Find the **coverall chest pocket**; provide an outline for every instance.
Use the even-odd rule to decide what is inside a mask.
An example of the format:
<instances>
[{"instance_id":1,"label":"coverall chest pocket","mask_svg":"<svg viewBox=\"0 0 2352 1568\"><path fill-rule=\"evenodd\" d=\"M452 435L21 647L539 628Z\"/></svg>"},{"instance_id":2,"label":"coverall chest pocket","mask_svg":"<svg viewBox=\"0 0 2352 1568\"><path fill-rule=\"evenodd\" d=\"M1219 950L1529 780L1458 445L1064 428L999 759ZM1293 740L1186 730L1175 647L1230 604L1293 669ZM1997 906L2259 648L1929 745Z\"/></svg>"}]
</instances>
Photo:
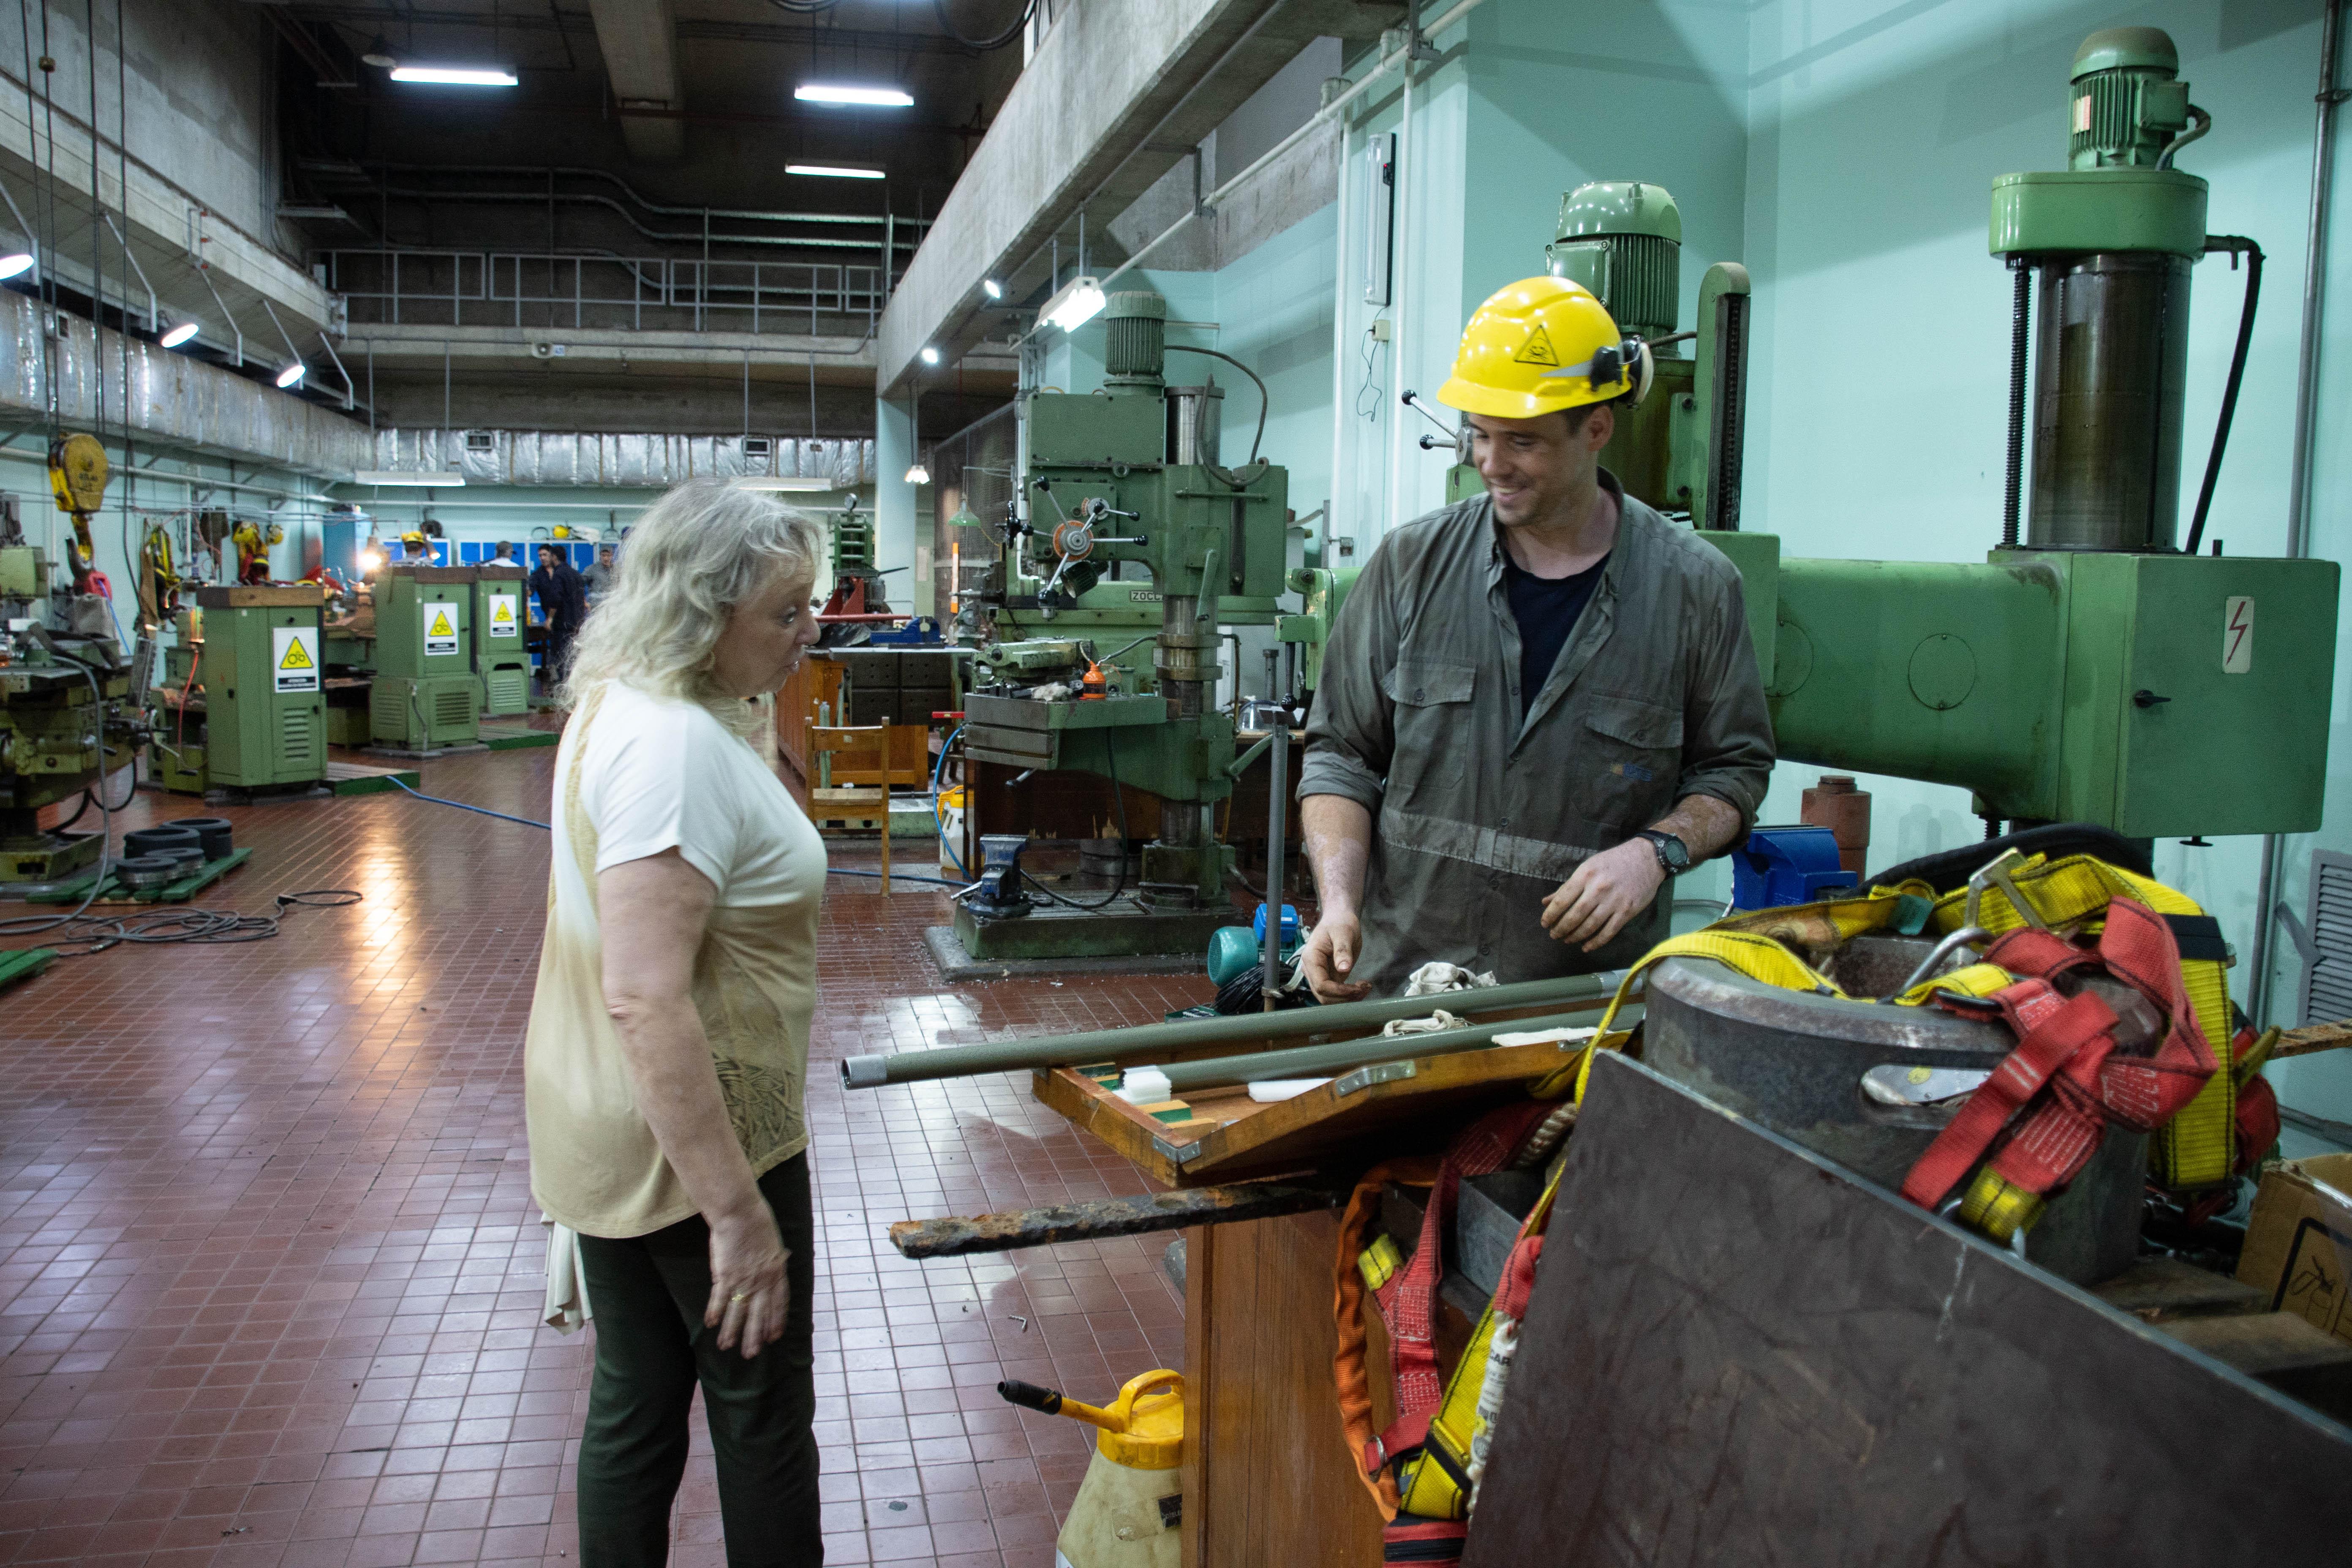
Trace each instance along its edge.
<instances>
[{"instance_id":1,"label":"coverall chest pocket","mask_svg":"<svg viewBox=\"0 0 2352 1568\"><path fill-rule=\"evenodd\" d=\"M1630 833L1666 814L1681 768L1685 720L1677 709L1635 697L1596 695L1585 714L1579 754L1570 759L1570 792L1578 816Z\"/></svg>"},{"instance_id":2,"label":"coverall chest pocket","mask_svg":"<svg viewBox=\"0 0 2352 1568\"><path fill-rule=\"evenodd\" d=\"M1469 662L1408 655L1400 658L1386 678L1383 688L1392 702L1394 739L1388 781L1387 798L1400 805L1409 805L1424 790L1467 791L1469 762L1475 751L1472 710L1478 668ZM1467 805L1466 795L1454 800L1457 810Z\"/></svg>"}]
</instances>

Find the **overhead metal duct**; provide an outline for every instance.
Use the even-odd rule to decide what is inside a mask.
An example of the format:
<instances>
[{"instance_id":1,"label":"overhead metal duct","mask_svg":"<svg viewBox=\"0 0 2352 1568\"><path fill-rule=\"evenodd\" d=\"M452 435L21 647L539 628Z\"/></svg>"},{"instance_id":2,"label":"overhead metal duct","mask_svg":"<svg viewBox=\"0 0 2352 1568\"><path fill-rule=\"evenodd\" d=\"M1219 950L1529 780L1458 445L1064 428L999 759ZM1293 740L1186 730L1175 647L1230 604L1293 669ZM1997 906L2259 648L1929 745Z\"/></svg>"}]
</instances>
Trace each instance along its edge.
<instances>
[{"instance_id":1,"label":"overhead metal duct","mask_svg":"<svg viewBox=\"0 0 2352 1568\"><path fill-rule=\"evenodd\" d=\"M370 433L357 421L197 360L58 312L55 336L44 329L45 308L26 296L0 289L0 423L22 426L47 423L53 389L58 420L79 426L104 426L110 436L127 426L133 441L185 449L315 475L345 475L370 463Z\"/></svg>"},{"instance_id":2,"label":"overhead metal duct","mask_svg":"<svg viewBox=\"0 0 2352 1568\"><path fill-rule=\"evenodd\" d=\"M832 488L845 489L876 481L875 440L758 436L697 437L652 434L606 434L539 431L385 428L376 432L374 459L353 468L425 473L458 473L467 483L532 486L667 488L697 478L796 478L826 480Z\"/></svg>"}]
</instances>

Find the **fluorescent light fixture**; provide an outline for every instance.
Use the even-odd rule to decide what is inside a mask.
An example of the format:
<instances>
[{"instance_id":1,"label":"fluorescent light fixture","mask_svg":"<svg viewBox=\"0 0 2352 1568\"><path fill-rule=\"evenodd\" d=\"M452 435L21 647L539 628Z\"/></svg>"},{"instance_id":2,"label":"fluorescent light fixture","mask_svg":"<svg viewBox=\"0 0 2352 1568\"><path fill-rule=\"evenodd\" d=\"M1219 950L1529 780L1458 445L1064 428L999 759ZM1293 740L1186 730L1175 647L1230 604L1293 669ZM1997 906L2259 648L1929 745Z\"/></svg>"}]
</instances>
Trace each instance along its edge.
<instances>
[{"instance_id":1,"label":"fluorescent light fixture","mask_svg":"<svg viewBox=\"0 0 2352 1568\"><path fill-rule=\"evenodd\" d=\"M174 348L194 339L198 334L200 324L193 320L183 320L172 325L163 332L159 340L160 345L165 348Z\"/></svg>"},{"instance_id":2,"label":"fluorescent light fixture","mask_svg":"<svg viewBox=\"0 0 2352 1568\"><path fill-rule=\"evenodd\" d=\"M886 172L878 168L807 163L789 163L786 168L787 174L793 175L864 179L883 179Z\"/></svg>"},{"instance_id":3,"label":"fluorescent light fixture","mask_svg":"<svg viewBox=\"0 0 2352 1568\"><path fill-rule=\"evenodd\" d=\"M1081 275L1055 292L1041 310L1040 316L1066 332L1074 331L1102 310L1107 301L1105 294L1097 278Z\"/></svg>"},{"instance_id":4,"label":"fluorescent light fixture","mask_svg":"<svg viewBox=\"0 0 2352 1568\"><path fill-rule=\"evenodd\" d=\"M393 54L387 40L380 34L360 57L363 64L388 70L396 67L399 63L398 58Z\"/></svg>"},{"instance_id":5,"label":"fluorescent light fixture","mask_svg":"<svg viewBox=\"0 0 2352 1568\"><path fill-rule=\"evenodd\" d=\"M982 279L982 289L991 300L1001 300L1003 296L1003 288L998 280L992 278Z\"/></svg>"},{"instance_id":6,"label":"fluorescent light fixture","mask_svg":"<svg viewBox=\"0 0 2352 1568\"><path fill-rule=\"evenodd\" d=\"M835 488L833 481L821 478L808 477L758 478L744 478L736 481L739 487L749 490L767 492L791 492L810 493L829 491Z\"/></svg>"},{"instance_id":7,"label":"fluorescent light fixture","mask_svg":"<svg viewBox=\"0 0 2352 1568\"><path fill-rule=\"evenodd\" d=\"M935 365L939 363L940 357L939 350L935 346L926 345L920 350L919 356L925 365Z\"/></svg>"},{"instance_id":8,"label":"fluorescent light fixture","mask_svg":"<svg viewBox=\"0 0 2352 1568\"><path fill-rule=\"evenodd\" d=\"M29 270L35 264L34 258L28 253L18 252L0 256L0 279L13 279Z\"/></svg>"},{"instance_id":9,"label":"fluorescent light fixture","mask_svg":"<svg viewBox=\"0 0 2352 1568\"><path fill-rule=\"evenodd\" d=\"M301 382L307 373L307 366L299 359L286 365L277 375L275 384L281 389L290 389Z\"/></svg>"},{"instance_id":10,"label":"fluorescent light fixture","mask_svg":"<svg viewBox=\"0 0 2352 1568\"><path fill-rule=\"evenodd\" d=\"M509 70L502 68L473 68L425 65L397 65L389 71L394 81L422 84L509 88L518 85L519 79Z\"/></svg>"},{"instance_id":11,"label":"fluorescent light fixture","mask_svg":"<svg viewBox=\"0 0 2352 1568\"><path fill-rule=\"evenodd\" d=\"M461 473L451 471L390 470L386 471L359 471L353 477L353 483L379 486L403 487L462 488L466 481Z\"/></svg>"},{"instance_id":12,"label":"fluorescent light fixture","mask_svg":"<svg viewBox=\"0 0 2352 1568\"><path fill-rule=\"evenodd\" d=\"M919 461L910 466L905 473L905 483L918 486L929 484L930 480L930 476L926 466Z\"/></svg>"},{"instance_id":13,"label":"fluorescent light fixture","mask_svg":"<svg viewBox=\"0 0 2352 1568\"><path fill-rule=\"evenodd\" d=\"M809 83L797 86L794 95L797 100L825 104L893 108L911 107L914 101L910 95L898 89L835 84Z\"/></svg>"}]
</instances>

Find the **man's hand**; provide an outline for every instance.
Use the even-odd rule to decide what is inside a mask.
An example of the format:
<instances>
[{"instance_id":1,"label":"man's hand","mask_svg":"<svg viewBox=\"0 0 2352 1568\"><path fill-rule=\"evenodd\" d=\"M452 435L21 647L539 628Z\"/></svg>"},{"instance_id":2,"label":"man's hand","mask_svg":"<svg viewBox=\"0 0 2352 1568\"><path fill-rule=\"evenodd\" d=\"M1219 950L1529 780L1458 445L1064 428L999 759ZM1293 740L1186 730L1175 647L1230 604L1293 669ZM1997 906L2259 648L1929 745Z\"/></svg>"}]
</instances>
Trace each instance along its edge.
<instances>
[{"instance_id":1,"label":"man's hand","mask_svg":"<svg viewBox=\"0 0 2352 1568\"><path fill-rule=\"evenodd\" d=\"M1638 837L1587 859L1544 903L1540 919L1548 934L1563 944L1580 945L1583 952L1595 952L1614 938L1628 922L1650 905L1665 876L1652 843Z\"/></svg>"},{"instance_id":2,"label":"man's hand","mask_svg":"<svg viewBox=\"0 0 2352 1568\"><path fill-rule=\"evenodd\" d=\"M1360 922L1355 913L1327 909L1309 936L1301 955L1309 987L1318 1001L1328 1004L1361 1000L1370 994L1370 984L1349 983L1345 978L1352 970L1360 949Z\"/></svg>"},{"instance_id":3,"label":"man's hand","mask_svg":"<svg viewBox=\"0 0 2352 1568\"><path fill-rule=\"evenodd\" d=\"M781 1337L792 1305L785 1269L788 1254L781 1242L774 1216L762 1199L740 1212L719 1215L708 1221L709 1266L713 1287L706 1308L705 1325L718 1329L717 1347L721 1350L738 1349L747 1360Z\"/></svg>"}]
</instances>

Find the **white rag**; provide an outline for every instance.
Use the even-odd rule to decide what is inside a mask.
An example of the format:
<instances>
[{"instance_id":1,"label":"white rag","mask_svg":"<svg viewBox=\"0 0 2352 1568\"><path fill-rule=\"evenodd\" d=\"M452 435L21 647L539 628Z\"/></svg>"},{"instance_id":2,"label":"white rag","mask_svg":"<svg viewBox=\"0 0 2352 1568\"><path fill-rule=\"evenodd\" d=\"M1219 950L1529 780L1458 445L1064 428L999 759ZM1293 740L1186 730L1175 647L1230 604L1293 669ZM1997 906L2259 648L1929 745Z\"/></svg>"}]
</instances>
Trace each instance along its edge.
<instances>
[{"instance_id":1,"label":"white rag","mask_svg":"<svg viewBox=\"0 0 2352 1568\"><path fill-rule=\"evenodd\" d=\"M577 1233L542 1215L541 1224L548 1231L545 1270L547 1283L542 1313L543 1321L560 1333L570 1334L593 1319Z\"/></svg>"},{"instance_id":2,"label":"white rag","mask_svg":"<svg viewBox=\"0 0 2352 1568\"><path fill-rule=\"evenodd\" d=\"M1410 976L1403 995L1409 998L1469 989L1488 988L1497 984L1496 978L1493 973L1474 973L1466 969L1443 961L1433 961L1419 967Z\"/></svg>"}]
</instances>

